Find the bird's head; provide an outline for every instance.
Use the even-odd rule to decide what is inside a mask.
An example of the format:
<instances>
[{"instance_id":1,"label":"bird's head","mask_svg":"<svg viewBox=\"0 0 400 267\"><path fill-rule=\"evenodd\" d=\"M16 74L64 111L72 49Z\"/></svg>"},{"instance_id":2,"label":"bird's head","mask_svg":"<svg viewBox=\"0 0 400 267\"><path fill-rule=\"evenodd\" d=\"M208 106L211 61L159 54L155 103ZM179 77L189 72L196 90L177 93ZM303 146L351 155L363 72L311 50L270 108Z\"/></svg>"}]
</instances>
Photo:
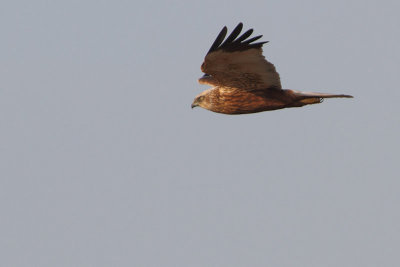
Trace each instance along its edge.
<instances>
[{"instance_id":1,"label":"bird's head","mask_svg":"<svg viewBox=\"0 0 400 267\"><path fill-rule=\"evenodd\" d=\"M192 110L195 107L201 106L203 101L204 101L205 96L197 96L194 100L191 106Z\"/></svg>"},{"instance_id":2,"label":"bird's head","mask_svg":"<svg viewBox=\"0 0 400 267\"><path fill-rule=\"evenodd\" d=\"M209 104L210 106L209 99L209 95L210 89L204 91L195 97L195 98L191 106L191 108L197 107L199 106L206 109L209 109Z\"/></svg>"}]
</instances>

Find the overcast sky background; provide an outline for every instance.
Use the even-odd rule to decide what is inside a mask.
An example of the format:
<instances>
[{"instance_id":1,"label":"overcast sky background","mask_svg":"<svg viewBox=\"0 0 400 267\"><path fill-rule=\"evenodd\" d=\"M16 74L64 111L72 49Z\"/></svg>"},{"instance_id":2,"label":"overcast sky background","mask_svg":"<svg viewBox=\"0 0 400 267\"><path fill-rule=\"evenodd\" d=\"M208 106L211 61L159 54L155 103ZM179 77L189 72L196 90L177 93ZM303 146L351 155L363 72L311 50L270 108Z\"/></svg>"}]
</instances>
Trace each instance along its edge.
<instances>
[{"instance_id":1,"label":"overcast sky background","mask_svg":"<svg viewBox=\"0 0 400 267\"><path fill-rule=\"evenodd\" d=\"M399 160L400 110L399 103L400 66L399 1L342 0L338 1L84 1L6 1L0 7L0 266L314 266L400 266L400 195ZM208 87L197 84L203 58L224 24L231 30L241 21L271 42L264 47L264 55L277 67L284 88L355 95L355 99L331 99L319 105L239 116L221 115L201 109L190 109L193 98Z\"/></svg>"}]
</instances>

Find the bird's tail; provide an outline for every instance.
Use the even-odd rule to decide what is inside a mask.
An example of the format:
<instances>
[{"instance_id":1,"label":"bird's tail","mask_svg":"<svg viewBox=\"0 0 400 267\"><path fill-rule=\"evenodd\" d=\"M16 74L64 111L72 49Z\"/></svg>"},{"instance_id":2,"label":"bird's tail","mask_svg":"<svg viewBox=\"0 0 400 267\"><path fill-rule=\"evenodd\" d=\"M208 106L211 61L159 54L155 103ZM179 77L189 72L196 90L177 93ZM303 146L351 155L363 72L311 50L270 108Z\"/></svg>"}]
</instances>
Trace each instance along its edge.
<instances>
[{"instance_id":1,"label":"bird's tail","mask_svg":"<svg viewBox=\"0 0 400 267\"><path fill-rule=\"evenodd\" d=\"M352 98L354 97L350 95L340 94L329 94L323 93L309 92L305 92L293 90L291 91L297 96L307 98Z\"/></svg>"},{"instance_id":2,"label":"bird's tail","mask_svg":"<svg viewBox=\"0 0 400 267\"><path fill-rule=\"evenodd\" d=\"M350 95L340 94L331 94L312 92L305 92L293 90L291 90L294 95L299 98L299 102L306 105L309 104L315 104L320 103L322 102L324 98L352 98L354 97Z\"/></svg>"}]
</instances>

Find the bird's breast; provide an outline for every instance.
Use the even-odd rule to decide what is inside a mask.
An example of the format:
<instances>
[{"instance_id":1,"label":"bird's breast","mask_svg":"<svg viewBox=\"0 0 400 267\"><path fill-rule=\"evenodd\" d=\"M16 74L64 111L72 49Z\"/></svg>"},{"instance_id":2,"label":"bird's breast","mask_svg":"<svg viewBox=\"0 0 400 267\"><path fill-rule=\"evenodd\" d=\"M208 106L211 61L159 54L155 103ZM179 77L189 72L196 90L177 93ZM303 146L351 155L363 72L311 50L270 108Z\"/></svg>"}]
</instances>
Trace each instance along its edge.
<instances>
[{"instance_id":1,"label":"bird's breast","mask_svg":"<svg viewBox=\"0 0 400 267\"><path fill-rule=\"evenodd\" d=\"M229 114L242 114L259 112L263 111L279 109L285 107L284 102L280 96L279 97L280 92L268 92L268 90L258 91L232 90L226 89L219 89L210 99L210 110L220 113Z\"/></svg>"}]
</instances>

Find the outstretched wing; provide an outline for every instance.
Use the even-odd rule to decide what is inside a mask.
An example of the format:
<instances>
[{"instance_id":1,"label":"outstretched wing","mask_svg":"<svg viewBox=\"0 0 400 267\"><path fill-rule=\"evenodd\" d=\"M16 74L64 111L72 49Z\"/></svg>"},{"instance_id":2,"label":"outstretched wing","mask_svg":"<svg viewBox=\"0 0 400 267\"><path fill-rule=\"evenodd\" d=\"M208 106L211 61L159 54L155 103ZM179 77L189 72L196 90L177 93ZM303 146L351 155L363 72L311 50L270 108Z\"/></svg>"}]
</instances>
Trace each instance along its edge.
<instances>
[{"instance_id":1,"label":"outstretched wing","mask_svg":"<svg viewBox=\"0 0 400 267\"><path fill-rule=\"evenodd\" d=\"M229 36L225 39L227 32L227 27L223 28L209 50L200 69L206 74L198 82L215 86L230 87L243 90L276 89L281 89L281 85L279 76L273 64L267 61L262 54L262 45L268 41L258 42L254 42L262 37L261 35L255 37L249 38L253 32L253 28L247 31L238 37L243 27L243 23L239 23Z\"/></svg>"}]
</instances>

